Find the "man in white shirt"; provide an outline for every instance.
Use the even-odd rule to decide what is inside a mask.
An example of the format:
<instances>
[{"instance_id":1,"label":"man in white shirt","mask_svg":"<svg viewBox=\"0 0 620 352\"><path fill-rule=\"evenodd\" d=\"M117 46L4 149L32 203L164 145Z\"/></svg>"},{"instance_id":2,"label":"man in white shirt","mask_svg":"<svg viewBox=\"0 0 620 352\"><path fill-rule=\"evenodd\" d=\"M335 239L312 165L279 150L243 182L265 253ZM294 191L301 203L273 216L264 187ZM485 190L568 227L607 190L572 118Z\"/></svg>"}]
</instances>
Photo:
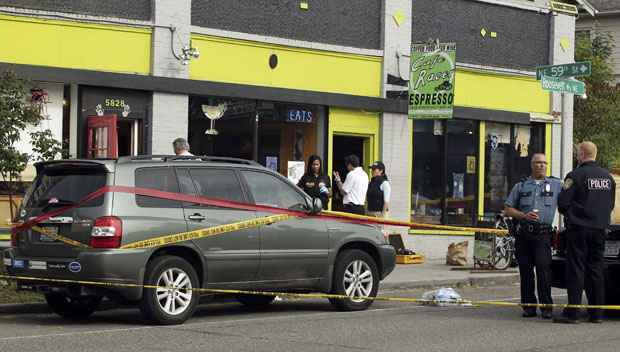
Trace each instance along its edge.
<instances>
[{"instance_id":1,"label":"man in white shirt","mask_svg":"<svg viewBox=\"0 0 620 352\"><path fill-rule=\"evenodd\" d=\"M343 197L344 211L352 214L365 215L365 210L364 205L369 182L368 176L360 165L360 159L355 155L350 155L345 158L345 163L348 171L344 185L342 182L338 172L334 172L334 179L339 190Z\"/></svg>"},{"instance_id":2,"label":"man in white shirt","mask_svg":"<svg viewBox=\"0 0 620 352\"><path fill-rule=\"evenodd\" d=\"M192 156L194 155L189 152L190 147L189 144L186 139L182 138L178 138L173 141L173 147L175 155L180 156Z\"/></svg>"}]
</instances>

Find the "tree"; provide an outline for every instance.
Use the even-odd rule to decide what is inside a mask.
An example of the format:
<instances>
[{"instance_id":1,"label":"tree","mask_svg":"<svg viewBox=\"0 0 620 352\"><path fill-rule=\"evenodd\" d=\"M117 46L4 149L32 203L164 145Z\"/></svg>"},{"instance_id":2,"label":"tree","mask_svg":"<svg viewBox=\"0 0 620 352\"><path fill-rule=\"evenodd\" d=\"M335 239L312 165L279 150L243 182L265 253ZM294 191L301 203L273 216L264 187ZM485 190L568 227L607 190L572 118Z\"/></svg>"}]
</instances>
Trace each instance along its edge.
<instances>
[{"instance_id":1,"label":"tree","mask_svg":"<svg viewBox=\"0 0 620 352\"><path fill-rule=\"evenodd\" d=\"M0 77L0 174L8 189L11 219L14 218L16 207L13 197L16 188L15 182L26 168L27 164L31 159L39 160L54 159L60 151L60 143L54 139L52 133L48 130L33 132L30 135L32 139L34 152L31 156L16 149L16 144L20 141L23 131L39 126L43 118L38 109L26 101L26 93L31 85L27 80L19 78L12 71L6 71Z\"/></svg>"},{"instance_id":2,"label":"tree","mask_svg":"<svg viewBox=\"0 0 620 352\"><path fill-rule=\"evenodd\" d=\"M585 78L587 99L575 99L573 137L575 144L588 139L598 145L598 160L601 166L608 168L619 165L620 159L620 89L615 85L611 57L614 46L612 37L606 33L596 33L593 37L585 36L578 38L576 42L575 61L592 61L592 75Z\"/></svg>"}]
</instances>

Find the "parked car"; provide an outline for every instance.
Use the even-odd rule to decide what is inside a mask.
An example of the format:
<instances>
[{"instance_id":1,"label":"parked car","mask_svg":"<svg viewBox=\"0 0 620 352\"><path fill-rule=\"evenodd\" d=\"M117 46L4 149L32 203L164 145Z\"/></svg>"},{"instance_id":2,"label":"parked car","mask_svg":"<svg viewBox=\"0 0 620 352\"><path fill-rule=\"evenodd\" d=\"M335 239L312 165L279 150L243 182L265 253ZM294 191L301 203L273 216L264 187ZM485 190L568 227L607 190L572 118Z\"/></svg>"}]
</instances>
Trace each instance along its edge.
<instances>
[{"instance_id":1,"label":"parked car","mask_svg":"<svg viewBox=\"0 0 620 352\"><path fill-rule=\"evenodd\" d=\"M39 224L49 233L55 233L90 246L86 248L71 246L33 230L14 231L11 248L4 251L4 262L10 274L43 278L98 281L111 283L164 286L168 288L105 287L37 281L17 281L18 287L44 293L48 306L65 318L85 318L96 310L103 297L138 306L147 320L161 324L179 324L191 317L199 300L199 294L190 288L207 288L299 292L321 292L347 295L350 299L330 299L338 309L349 311L366 309L374 301L367 299L376 296L380 281L392 271L395 265L395 252L378 226L357 224L311 216L297 217L265 226L148 249L117 249L122 245L161 236L269 215L265 212L215 207L128 193L106 193L102 196ZM143 156L114 160L65 160L36 163L37 177L25 196L18 220L24 221L61 207L74 204L88 194L106 185L137 187L302 211L312 215L321 211L320 200L313 200L285 178L253 162L239 159L204 157ZM236 299L248 306L266 305L273 301L273 296L238 295Z\"/></svg>"},{"instance_id":2,"label":"parked car","mask_svg":"<svg viewBox=\"0 0 620 352\"><path fill-rule=\"evenodd\" d=\"M616 174L612 174L616 183L616 194L615 207L612 213L611 220L611 224L608 229L605 242L604 261L605 268L604 272L605 276L605 303L609 305L620 305L620 175ZM565 239L563 233L559 233L554 240L554 246L555 254L552 260L552 267L553 287L566 288L565 271Z\"/></svg>"}]
</instances>

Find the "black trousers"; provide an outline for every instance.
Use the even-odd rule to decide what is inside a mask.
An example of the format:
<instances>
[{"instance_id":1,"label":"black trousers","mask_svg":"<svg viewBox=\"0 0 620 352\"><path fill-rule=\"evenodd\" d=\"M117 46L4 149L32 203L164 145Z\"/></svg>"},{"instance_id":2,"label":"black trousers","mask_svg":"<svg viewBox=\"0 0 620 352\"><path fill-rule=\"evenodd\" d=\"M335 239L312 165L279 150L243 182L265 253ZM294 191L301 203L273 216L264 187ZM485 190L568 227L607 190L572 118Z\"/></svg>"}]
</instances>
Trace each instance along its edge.
<instances>
[{"instance_id":1,"label":"black trousers","mask_svg":"<svg viewBox=\"0 0 620 352\"><path fill-rule=\"evenodd\" d=\"M582 301L582 293L585 288L588 304L592 305L603 305L605 297L604 288L604 260L605 238L604 230L580 227L573 227L568 230L566 236L566 250L567 254L566 271L566 278L568 297L568 303L572 305L579 305ZM564 310L564 315L572 318L576 318L578 309L572 309L568 308ZM602 314L602 310L598 309L590 309L589 312L591 318L600 318Z\"/></svg>"},{"instance_id":2,"label":"black trousers","mask_svg":"<svg viewBox=\"0 0 620 352\"><path fill-rule=\"evenodd\" d=\"M350 203L346 203L348 204L344 204L344 211L348 213L361 215L365 215L365 212L364 205L357 205Z\"/></svg>"},{"instance_id":3,"label":"black trousers","mask_svg":"<svg viewBox=\"0 0 620 352\"><path fill-rule=\"evenodd\" d=\"M517 235L515 245L517 261L519 265L520 279L521 303L542 304L553 304L551 293L551 236L547 234L542 234L522 232ZM526 311L536 311L536 307L522 307ZM552 308L545 308L540 310L552 310ZM535 293L537 287L538 301Z\"/></svg>"}]
</instances>

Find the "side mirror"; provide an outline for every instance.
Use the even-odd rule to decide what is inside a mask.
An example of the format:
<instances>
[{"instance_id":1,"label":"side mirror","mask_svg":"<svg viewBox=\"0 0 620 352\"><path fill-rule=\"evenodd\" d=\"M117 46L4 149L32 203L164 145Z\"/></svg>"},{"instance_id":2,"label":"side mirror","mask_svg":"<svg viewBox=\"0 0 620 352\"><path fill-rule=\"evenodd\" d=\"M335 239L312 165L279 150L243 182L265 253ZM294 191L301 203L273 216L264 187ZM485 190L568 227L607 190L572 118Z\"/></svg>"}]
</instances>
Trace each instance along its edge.
<instances>
[{"instance_id":1,"label":"side mirror","mask_svg":"<svg viewBox=\"0 0 620 352\"><path fill-rule=\"evenodd\" d=\"M323 209L323 205L321 199L317 198L313 198L311 210L311 214L316 214L320 213Z\"/></svg>"}]
</instances>

